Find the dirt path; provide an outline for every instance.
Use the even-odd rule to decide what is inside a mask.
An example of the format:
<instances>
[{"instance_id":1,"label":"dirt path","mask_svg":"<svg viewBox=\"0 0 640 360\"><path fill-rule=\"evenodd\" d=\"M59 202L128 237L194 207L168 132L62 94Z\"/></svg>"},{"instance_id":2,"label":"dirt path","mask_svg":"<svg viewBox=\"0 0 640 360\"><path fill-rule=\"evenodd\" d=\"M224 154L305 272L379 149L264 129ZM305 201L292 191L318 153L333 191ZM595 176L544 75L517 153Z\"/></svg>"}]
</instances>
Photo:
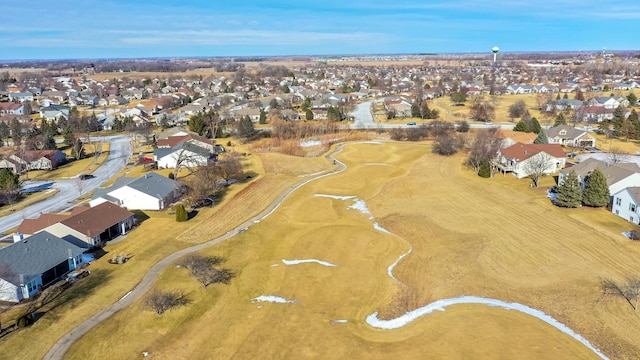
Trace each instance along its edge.
<instances>
[{"instance_id":1,"label":"dirt path","mask_svg":"<svg viewBox=\"0 0 640 360\"><path fill-rule=\"evenodd\" d=\"M337 164L338 168L333 171L304 180L292 186L286 191L278 196L273 203L257 215L249 219L224 235L204 243L181 250L166 257L154 265L134 288L115 303L97 313L67 333L54 344L44 357L45 360L62 359L71 346L79 339L96 326L110 317L114 314L132 304L146 293L153 285L164 269L180 258L188 254L199 251L227 240L245 231L252 225L262 220L272 214L284 201L288 196L301 187L315 180L342 172L347 168L345 164L332 157L341 151L345 144L340 144L327 158Z\"/></svg>"}]
</instances>

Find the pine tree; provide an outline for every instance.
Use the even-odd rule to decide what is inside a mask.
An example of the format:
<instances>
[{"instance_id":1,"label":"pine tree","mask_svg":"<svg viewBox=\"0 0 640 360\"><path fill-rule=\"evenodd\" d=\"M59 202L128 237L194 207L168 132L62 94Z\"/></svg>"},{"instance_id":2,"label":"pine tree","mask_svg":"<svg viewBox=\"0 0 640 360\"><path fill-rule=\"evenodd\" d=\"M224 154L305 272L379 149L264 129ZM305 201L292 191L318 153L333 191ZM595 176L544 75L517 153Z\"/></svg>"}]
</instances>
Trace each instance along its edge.
<instances>
[{"instance_id":1,"label":"pine tree","mask_svg":"<svg viewBox=\"0 0 640 360\"><path fill-rule=\"evenodd\" d=\"M529 126L522 120L518 122L513 129L513 131L530 133L528 132L530 132Z\"/></svg>"},{"instance_id":2,"label":"pine tree","mask_svg":"<svg viewBox=\"0 0 640 360\"><path fill-rule=\"evenodd\" d=\"M490 166L488 162L485 162L480 165L478 173L478 176L485 178L489 178L491 177Z\"/></svg>"},{"instance_id":3,"label":"pine tree","mask_svg":"<svg viewBox=\"0 0 640 360\"><path fill-rule=\"evenodd\" d=\"M565 118L563 114L561 112L556 118L555 120L554 127L560 125L566 125L567 123Z\"/></svg>"},{"instance_id":4,"label":"pine tree","mask_svg":"<svg viewBox=\"0 0 640 360\"><path fill-rule=\"evenodd\" d=\"M538 134L538 135L534 141L534 144L548 144L548 138L544 130L541 130Z\"/></svg>"},{"instance_id":5,"label":"pine tree","mask_svg":"<svg viewBox=\"0 0 640 360\"><path fill-rule=\"evenodd\" d=\"M581 206L582 200L582 195L580 183L577 176L573 170L571 173L567 175L562 183L558 187L558 193L557 198L555 204L560 207L575 208Z\"/></svg>"},{"instance_id":6,"label":"pine tree","mask_svg":"<svg viewBox=\"0 0 640 360\"><path fill-rule=\"evenodd\" d=\"M587 180L584 192L583 193L583 202L586 206L597 207L602 207L608 205L610 198L610 193L607 185L605 176L599 169L595 169L590 175Z\"/></svg>"},{"instance_id":7,"label":"pine tree","mask_svg":"<svg viewBox=\"0 0 640 360\"><path fill-rule=\"evenodd\" d=\"M531 129L533 133L539 134L545 131L542 131L542 129L541 125L536 117L532 117L530 121L531 121L532 126L529 128Z\"/></svg>"},{"instance_id":8,"label":"pine tree","mask_svg":"<svg viewBox=\"0 0 640 360\"><path fill-rule=\"evenodd\" d=\"M265 111L263 110L265 109L261 109L260 112L259 120L259 124L266 124L267 122L266 123L267 116Z\"/></svg>"},{"instance_id":9,"label":"pine tree","mask_svg":"<svg viewBox=\"0 0 640 360\"><path fill-rule=\"evenodd\" d=\"M179 222L183 222L188 220L188 215L184 207L185 206L181 204L177 204L179 205L176 205L175 212L176 221Z\"/></svg>"}]
</instances>

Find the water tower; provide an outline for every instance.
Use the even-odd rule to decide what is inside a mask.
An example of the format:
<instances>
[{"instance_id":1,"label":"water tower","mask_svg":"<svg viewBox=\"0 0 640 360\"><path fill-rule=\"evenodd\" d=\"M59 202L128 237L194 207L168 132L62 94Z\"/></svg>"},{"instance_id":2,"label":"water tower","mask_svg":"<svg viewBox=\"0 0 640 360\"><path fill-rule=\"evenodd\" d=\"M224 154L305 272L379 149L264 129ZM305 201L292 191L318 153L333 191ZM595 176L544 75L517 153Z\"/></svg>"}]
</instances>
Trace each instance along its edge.
<instances>
[{"instance_id":1,"label":"water tower","mask_svg":"<svg viewBox=\"0 0 640 360\"><path fill-rule=\"evenodd\" d=\"M492 50L493 56L493 62L495 65L496 61L497 54L499 51L499 47L495 46L490 50Z\"/></svg>"}]
</instances>

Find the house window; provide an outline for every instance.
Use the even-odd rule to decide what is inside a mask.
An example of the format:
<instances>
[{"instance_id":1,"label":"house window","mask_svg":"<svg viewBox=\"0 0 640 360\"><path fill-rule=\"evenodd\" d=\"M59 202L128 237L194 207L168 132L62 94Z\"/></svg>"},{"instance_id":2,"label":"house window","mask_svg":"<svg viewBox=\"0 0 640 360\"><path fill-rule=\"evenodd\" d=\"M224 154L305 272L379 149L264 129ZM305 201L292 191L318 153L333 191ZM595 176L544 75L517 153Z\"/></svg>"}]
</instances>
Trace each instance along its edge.
<instances>
[{"instance_id":1,"label":"house window","mask_svg":"<svg viewBox=\"0 0 640 360\"><path fill-rule=\"evenodd\" d=\"M629 206L629 210L633 212L637 211L636 210L636 205L632 203Z\"/></svg>"},{"instance_id":2,"label":"house window","mask_svg":"<svg viewBox=\"0 0 640 360\"><path fill-rule=\"evenodd\" d=\"M621 205L621 198L616 198L616 205Z\"/></svg>"},{"instance_id":3,"label":"house window","mask_svg":"<svg viewBox=\"0 0 640 360\"><path fill-rule=\"evenodd\" d=\"M37 289L37 285L36 280L32 280L27 284L28 292L30 293Z\"/></svg>"}]
</instances>

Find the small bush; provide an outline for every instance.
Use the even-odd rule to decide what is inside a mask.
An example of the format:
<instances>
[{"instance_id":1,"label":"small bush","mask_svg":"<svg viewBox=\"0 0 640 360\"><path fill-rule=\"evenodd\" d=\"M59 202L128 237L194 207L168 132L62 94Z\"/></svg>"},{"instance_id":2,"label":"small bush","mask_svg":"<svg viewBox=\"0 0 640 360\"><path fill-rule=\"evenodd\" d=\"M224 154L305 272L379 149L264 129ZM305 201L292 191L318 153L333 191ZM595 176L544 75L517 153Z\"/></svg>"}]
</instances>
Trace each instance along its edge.
<instances>
[{"instance_id":1,"label":"small bush","mask_svg":"<svg viewBox=\"0 0 640 360\"><path fill-rule=\"evenodd\" d=\"M152 311L156 312L156 314L161 315L166 311L175 307L187 304L189 300L180 292L176 291L170 292L166 292L158 290L154 290L144 299L145 308Z\"/></svg>"},{"instance_id":2,"label":"small bush","mask_svg":"<svg viewBox=\"0 0 640 360\"><path fill-rule=\"evenodd\" d=\"M491 174L489 164L485 162L480 167L477 175L483 178L490 178Z\"/></svg>"},{"instance_id":3,"label":"small bush","mask_svg":"<svg viewBox=\"0 0 640 360\"><path fill-rule=\"evenodd\" d=\"M180 204L176 205L175 215L177 223L178 222L184 222L188 220L188 215L185 209L183 204Z\"/></svg>"},{"instance_id":4,"label":"small bush","mask_svg":"<svg viewBox=\"0 0 640 360\"><path fill-rule=\"evenodd\" d=\"M169 173L168 178L174 180L175 180L175 176L174 173Z\"/></svg>"}]
</instances>

